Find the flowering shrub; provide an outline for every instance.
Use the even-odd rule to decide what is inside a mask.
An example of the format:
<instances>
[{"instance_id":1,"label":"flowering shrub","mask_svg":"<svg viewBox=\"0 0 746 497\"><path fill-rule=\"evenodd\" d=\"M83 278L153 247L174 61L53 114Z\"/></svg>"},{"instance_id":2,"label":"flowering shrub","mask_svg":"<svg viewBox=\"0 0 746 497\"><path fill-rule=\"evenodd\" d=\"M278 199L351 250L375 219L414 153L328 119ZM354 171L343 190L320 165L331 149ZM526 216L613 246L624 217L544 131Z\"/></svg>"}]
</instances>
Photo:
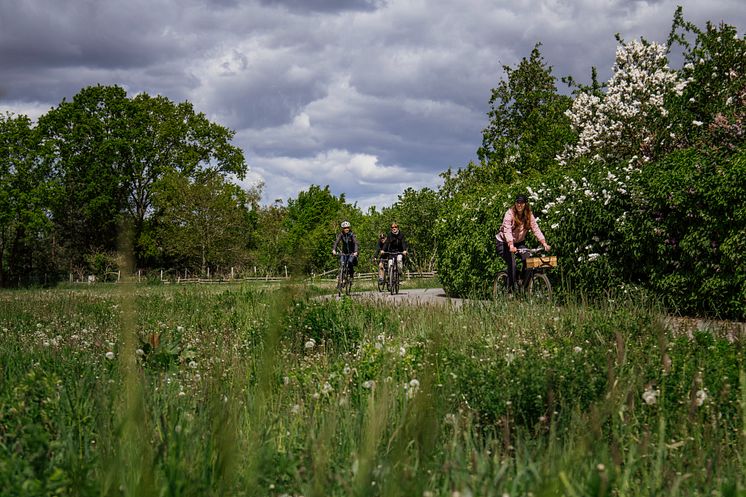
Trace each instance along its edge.
<instances>
[{"instance_id":1,"label":"flowering shrub","mask_svg":"<svg viewBox=\"0 0 746 497\"><path fill-rule=\"evenodd\" d=\"M463 191L451 184L448 209L435 226L441 241L437 266L444 288L453 295L486 295L502 263L494 249L494 239L503 215L517 193L526 193L546 238L559 258L559 267L549 277L563 276L566 289L604 295L611 289L647 288L657 293L670 308L682 312L741 318L746 315L745 236L746 231L743 136L746 110L746 42L731 25L707 26L705 32L682 20L678 11L668 49L676 41L684 47L684 67L676 72L668 66L666 46L641 40L619 45L612 78L607 82L605 94L597 84L579 92L567 114L579 138L558 157L558 168L539 179L529 178L506 184L489 184ZM686 33L697 35L693 47L686 41Z\"/></svg>"}]
</instances>

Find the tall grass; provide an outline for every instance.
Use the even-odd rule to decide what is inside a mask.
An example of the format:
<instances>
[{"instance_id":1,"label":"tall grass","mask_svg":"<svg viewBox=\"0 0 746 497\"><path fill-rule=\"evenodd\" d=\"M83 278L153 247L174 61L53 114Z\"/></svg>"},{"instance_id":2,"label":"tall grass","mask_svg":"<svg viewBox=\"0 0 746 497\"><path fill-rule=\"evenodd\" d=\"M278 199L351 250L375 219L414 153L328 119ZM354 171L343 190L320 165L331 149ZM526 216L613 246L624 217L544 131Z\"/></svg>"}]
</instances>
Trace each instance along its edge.
<instances>
[{"instance_id":1,"label":"tall grass","mask_svg":"<svg viewBox=\"0 0 746 497\"><path fill-rule=\"evenodd\" d=\"M317 290L298 286L120 287L1 292L0 306L0 495L332 496L675 495L743 495L746 491L746 369L743 340L729 341L715 333L698 333L692 339L671 334L654 308L635 303L543 305L519 301L424 307L390 306L347 299L326 301L307 298Z\"/></svg>"}]
</instances>

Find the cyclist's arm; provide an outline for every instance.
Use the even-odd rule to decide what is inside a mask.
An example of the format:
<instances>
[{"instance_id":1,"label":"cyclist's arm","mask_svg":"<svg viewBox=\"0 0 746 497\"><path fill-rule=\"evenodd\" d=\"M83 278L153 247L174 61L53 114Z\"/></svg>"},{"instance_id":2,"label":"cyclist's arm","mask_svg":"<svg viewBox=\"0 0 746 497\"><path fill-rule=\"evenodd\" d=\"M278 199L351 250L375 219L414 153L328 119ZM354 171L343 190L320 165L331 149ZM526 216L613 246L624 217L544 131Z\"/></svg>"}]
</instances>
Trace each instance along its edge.
<instances>
[{"instance_id":1,"label":"cyclist's arm","mask_svg":"<svg viewBox=\"0 0 746 497\"><path fill-rule=\"evenodd\" d=\"M333 253L336 252L337 247L341 239L341 234L338 234L335 241L333 245L332 251Z\"/></svg>"},{"instance_id":2,"label":"cyclist's arm","mask_svg":"<svg viewBox=\"0 0 746 497\"><path fill-rule=\"evenodd\" d=\"M545 249L545 250L549 251L550 247L547 243L543 234L539 227L535 217L532 213L530 223L531 229L534 234Z\"/></svg>"},{"instance_id":3,"label":"cyclist's arm","mask_svg":"<svg viewBox=\"0 0 746 497\"><path fill-rule=\"evenodd\" d=\"M503 240L507 243L509 248L514 248L514 240L512 230L514 221L512 209L509 208L506 212L504 216L503 222L500 229L503 235Z\"/></svg>"}]
</instances>

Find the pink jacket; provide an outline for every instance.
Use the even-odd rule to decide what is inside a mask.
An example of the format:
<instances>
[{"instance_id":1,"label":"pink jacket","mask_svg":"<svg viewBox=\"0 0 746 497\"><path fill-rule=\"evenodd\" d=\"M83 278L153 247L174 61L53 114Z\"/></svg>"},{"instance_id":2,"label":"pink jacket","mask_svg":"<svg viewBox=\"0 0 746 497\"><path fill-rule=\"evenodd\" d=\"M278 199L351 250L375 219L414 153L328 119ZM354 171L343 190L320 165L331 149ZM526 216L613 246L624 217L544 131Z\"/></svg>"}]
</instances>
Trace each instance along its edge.
<instances>
[{"instance_id":1,"label":"pink jacket","mask_svg":"<svg viewBox=\"0 0 746 497\"><path fill-rule=\"evenodd\" d=\"M514 222L513 208L509 208L505 214L504 219L499 232L496 237L499 242L504 242L517 244L525 240L529 230L524 223L519 227ZM530 229L541 243L545 244L545 238L532 214L529 221Z\"/></svg>"}]
</instances>

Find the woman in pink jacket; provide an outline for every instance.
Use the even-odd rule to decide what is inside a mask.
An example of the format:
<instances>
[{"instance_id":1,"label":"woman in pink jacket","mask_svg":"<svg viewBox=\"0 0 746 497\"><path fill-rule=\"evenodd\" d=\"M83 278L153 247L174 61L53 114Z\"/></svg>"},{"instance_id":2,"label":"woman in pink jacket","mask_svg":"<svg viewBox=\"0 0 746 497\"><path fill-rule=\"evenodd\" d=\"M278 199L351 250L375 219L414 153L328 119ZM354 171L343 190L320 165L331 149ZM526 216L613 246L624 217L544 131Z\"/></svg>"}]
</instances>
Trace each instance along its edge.
<instances>
[{"instance_id":1,"label":"woman in pink jacket","mask_svg":"<svg viewBox=\"0 0 746 497\"><path fill-rule=\"evenodd\" d=\"M530 229L548 253L551 247L546 242L545 238L538 225L525 196L518 195L513 206L509 208L505 214L499 233L496 235L498 252L506 262L508 275L509 292L514 288L516 277L516 263L514 255L518 248L525 248L525 239ZM527 254L521 254L524 272Z\"/></svg>"}]
</instances>

